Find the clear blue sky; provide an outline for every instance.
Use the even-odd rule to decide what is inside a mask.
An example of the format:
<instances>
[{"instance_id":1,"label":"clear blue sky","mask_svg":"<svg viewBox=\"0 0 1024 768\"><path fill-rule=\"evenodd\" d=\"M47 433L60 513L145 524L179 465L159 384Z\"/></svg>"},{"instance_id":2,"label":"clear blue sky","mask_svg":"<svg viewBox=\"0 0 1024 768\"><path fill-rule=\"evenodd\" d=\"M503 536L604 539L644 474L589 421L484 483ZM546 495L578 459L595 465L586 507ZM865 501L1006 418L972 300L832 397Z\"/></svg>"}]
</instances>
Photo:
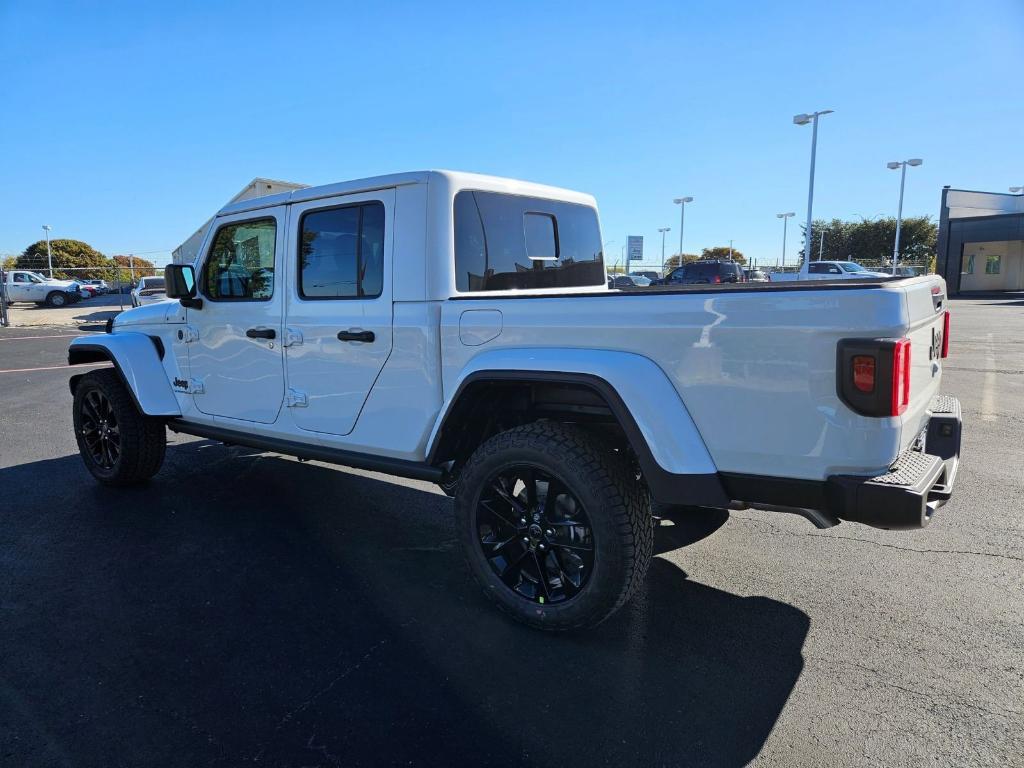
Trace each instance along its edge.
<instances>
[{"instance_id":1,"label":"clear blue sky","mask_svg":"<svg viewBox=\"0 0 1024 768\"><path fill-rule=\"evenodd\" d=\"M672 226L669 243L677 243L678 211L673 196L694 195L687 212L685 251L729 242L752 257L775 258L781 249L780 211L805 212L810 129L792 125L794 113L835 108L821 123L815 217L894 215L899 174L885 169L886 161L920 156L926 164L909 171L905 215L937 215L941 185L1001 191L1024 182L1024 1L898 0L855 2L633 2L629 3L261 2L70 3L0 0L2 95L0 201L0 253L19 253L51 223L54 236L83 239L106 253L153 252L159 261L255 175L314 184L402 170L448 168L512 176L589 191L598 197L611 263L628 234L645 235L648 261L659 260L659 226Z\"/></svg>"}]
</instances>

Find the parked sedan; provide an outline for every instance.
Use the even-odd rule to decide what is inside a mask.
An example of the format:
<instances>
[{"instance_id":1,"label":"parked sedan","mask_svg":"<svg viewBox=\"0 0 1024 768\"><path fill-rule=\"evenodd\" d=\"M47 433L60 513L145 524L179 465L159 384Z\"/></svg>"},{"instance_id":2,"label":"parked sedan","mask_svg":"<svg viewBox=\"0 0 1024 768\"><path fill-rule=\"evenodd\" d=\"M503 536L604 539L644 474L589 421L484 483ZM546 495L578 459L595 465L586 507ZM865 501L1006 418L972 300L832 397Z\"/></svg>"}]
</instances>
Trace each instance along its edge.
<instances>
[{"instance_id":1,"label":"parked sedan","mask_svg":"<svg viewBox=\"0 0 1024 768\"><path fill-rule=\"evenodd\" d=\"M744 268L744 273L746 281L751 282L770 282L772 277L766 272L757 268Z\"/></svg>"},{"instance_id":2,"label":"parked sedan","mask_svg":"<svg viewBox=\"0 0 1024 768\"><path fill-rule=\"evenodd\" d=\"M138 307L144 304L149 304L167 300L165 281L164 276L140 277L137 287L131 291L131 301L133 307Z\"/></svg>"},{"instance_id":3,"label":"parked sedan","mask_svg":"<svg viewBox=\"0 0 1024 768\"><path fill-rule=\"evenodd\" d=\"M101 295L108 293L111 290L109 285L104 279L90 279L80 282L85 287L94 287L97 293Z\"/></svg>"}]
</instances>

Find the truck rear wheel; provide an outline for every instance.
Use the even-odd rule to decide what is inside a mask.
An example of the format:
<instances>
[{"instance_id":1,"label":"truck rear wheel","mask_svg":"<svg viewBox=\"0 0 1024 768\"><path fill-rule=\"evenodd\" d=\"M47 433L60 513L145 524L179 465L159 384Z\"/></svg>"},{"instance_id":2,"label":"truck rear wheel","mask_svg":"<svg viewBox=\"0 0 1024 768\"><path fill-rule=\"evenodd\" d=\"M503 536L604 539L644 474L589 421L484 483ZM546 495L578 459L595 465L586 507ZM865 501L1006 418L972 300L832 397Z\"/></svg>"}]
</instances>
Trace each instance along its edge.
<instances>
[{"instance_id":1,"label":"truck rear wheel","mask_svg":"<svg viewBox=\"0 0 1024 768\"><path fill-rule=\"evenodd\" d=\"M539 421L498 434L479 447L461 471L455 498L458 532L470 570L489 598L518 620L540 629L567 630L595 626L610 616L636 592L648 569L653 547L653 526L648 493L631 470L629 462L609 445L575 426Z\"/></svg>"},{"instance_id":2,"label":"truck rear wheel","mask_svg":"<svg viewBox=\"0 0 1024 768\"><path fill-rule=\"evenodd\" d=\"M91 372L83 376L75 390L73 413L74 428L80 453L88 470L101 483L116 486L132 485L146 481L158 471L163 462L166 446L166 429L161 420L140 413L127 389L114 369L105 369Z\"/></svg>"}]
</instances>

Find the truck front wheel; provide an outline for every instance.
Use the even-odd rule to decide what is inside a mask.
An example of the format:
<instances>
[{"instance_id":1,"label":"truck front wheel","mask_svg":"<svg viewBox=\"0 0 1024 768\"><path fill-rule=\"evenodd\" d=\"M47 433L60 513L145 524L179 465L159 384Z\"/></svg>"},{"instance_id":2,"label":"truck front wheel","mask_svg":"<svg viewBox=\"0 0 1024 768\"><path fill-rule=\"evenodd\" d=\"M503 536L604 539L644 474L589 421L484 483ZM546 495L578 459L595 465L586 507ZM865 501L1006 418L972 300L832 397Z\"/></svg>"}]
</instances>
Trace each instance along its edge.
<instances>
[{"instance_id":1,"label":"truck front wheel","mask_svg":"<svg viewBox=\"0 0 1024 768\"><path fill-rule=\"evenodd\" d=\"M648 569L653 547L653 527L649 496L625 457L604 441L575 426L539 421L498 434L479 447L461 471L455 498L458 532L470 570L489 598L519 621L544 630L567 630L595 626L610 616L636 592Z\"/></svg>"},{"instance_id":2,"label":"truck front wheel","mask_svg":"<svg viewBox=\"0 0 1024 768\"><path fill-rule=\"evenodd\" d=\"M45 303L50 306L55 307L64 306L67 302L67 298L64 292L58 291L53 291L47 295Z\"/></svg>"},{"instance_id":3,"label":"truck front wheel","mask_svg":"<svg viewBox=\"0 0 1024 768\"><path fill-rule=\"evenodd\" d=\"M161 420L140 413L127 389L114 369L104 369L91 372L83 376L76 387L73 408L73 420L79 450L87 469L100 483L116 486L132 485L146 481L158 471L164 459L166 444L166 428Z\"/></svg>"}]
</instances>

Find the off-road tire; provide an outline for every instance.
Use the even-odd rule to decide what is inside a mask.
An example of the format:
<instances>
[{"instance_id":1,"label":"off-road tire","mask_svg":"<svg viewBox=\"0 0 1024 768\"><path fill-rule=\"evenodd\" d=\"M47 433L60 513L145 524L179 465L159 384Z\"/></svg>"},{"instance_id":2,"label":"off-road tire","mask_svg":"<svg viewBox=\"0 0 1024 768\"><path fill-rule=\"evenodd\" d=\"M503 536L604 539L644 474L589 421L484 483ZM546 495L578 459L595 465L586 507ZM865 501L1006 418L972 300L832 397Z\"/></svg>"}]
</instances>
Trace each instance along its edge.
<instances>
[{"instance_id":1,"label":"off-road tire","mask_svg":"<svg viewBox=\"0 0 1024 768\"><path fill-rule=\"evenodd\" d=\"M150 479L160 468L164 459L166 447L166 429L162 420L142 414L117 372L112 369L102 369L84 375L75 389L73 416L76 438L83 461L90 472L100 483L112 486L126 486L140 484ZM102 467L92 456L83 434L83 405L88 394L97 389L110 404L120 432L120 448L118 457L111 468Z\"/></svg>"},{"instance_id":2,"label":"off-road tire","mask_svg":"<svg viewBox=\"0 0 1024 768\"><path fill-rule=\"evenodd\" d=\"M604 439L575 426L549 422L537 422L499 433L481 445L461 470L455 498L456 524L467 565L488 598L517 620L541 630L563 631L594 627L608 618L632 597L642 584L650 563L653 546L653 523L648 490L632 469L628 460ZM583 505L593 531L595 559L592 571L581 592L563 604L539 604L516 593L497 576L484 554L477 531L477 505L488 481L504 467L525 464L535 466L559 480Z\"/></svg>"},{"instance_id":3,"label":"off-road tire","mask_svg":"<svg viewBox=\"0 0 1024 768\"><path fill-rule=\"evenodd\" d=\"M46 296L45 305L53 307L59 307L67 305L69 303L67 298L63 292L59 291L52 291Z\"/></svg>"}]
</instances>

